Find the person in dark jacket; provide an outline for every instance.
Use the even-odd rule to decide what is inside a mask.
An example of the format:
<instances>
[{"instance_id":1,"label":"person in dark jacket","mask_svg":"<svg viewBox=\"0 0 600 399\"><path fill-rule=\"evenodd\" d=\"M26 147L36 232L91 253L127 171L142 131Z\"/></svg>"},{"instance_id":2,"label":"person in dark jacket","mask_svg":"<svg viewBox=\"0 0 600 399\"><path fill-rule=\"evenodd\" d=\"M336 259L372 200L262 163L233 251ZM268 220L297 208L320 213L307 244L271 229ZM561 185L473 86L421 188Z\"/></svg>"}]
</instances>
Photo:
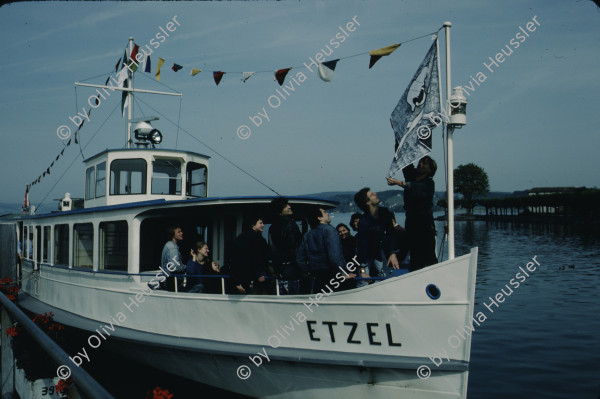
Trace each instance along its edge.
<instances>
[{"instance_id":1,"label":"person in dark jacket","mask_svg":"<svg viewBox=\"0 0 600 399\"><path fill-rule=\"evenodd\" d=\"M356 255L356 241L355 237L351 235L350 230L347 225L341 223L335 226L341 241L344 258L347 262L351 262L353 257Z\"/></svg>"},{"instance_id":2,"label":"person in dark jacket","mask_svg":"<svg viewBox=\"0 0 600 399\"><path fill-rule=\"evenodd\" d=\"M287 199L283 197L279 197L274 199L271 203L273 211L276 216L275 220L270 226L268 234L273 266L277 275L280 279L279 284L280 294L298 294L300 291L300 283L301 273L296 261L296 251L302 239L301 231L293 218L293 213Z\"/></svg>"},{"instance_id":3,"label":"person in dark jacket","mask_svg":"<svg viewBox=\"0 0 600 399\"><path fill-rule=\"evenodd\" d=\"M389 177L387 179L389 185L397 185L404 188L404 206L406 213L406 220L405 224L410 254L410 270L414 271L438 262L435 251L435 240L436 234L432 211L435 187L433 177L437 169L437 164L431 157L425 156L419 160L417 169L411 164L402 169L406 181L402 181Z\"/></svg>"},{"instance_id":4,"label":"person in dark jacket","mask_svg":"<svg viewBox=\"0 0 600 399\"><path fill-rule=\"evenodd\" d=\"M213 278L194 277L200 275L209 275L220 274L219 263L212 261L209 257L209 252L208 245L202 241L198 241L190 251L191 258L188 261L186 269L187 275L192 276L187 278L187 285L186 291L194 293L200 293L205 292L216 293L216 287L220 287L219 279Z\"/></svg>"},{"instance_id":5,"label":"person in dark jacket","mask_svg":"<svg viewBox=\"0 0 600 399\"><path fill-rule=\"evenodd\" d=\"M234 253L231 272L235 288L239 294L249 294L262 293L264 290L263 284L265 280L267 264L269 257L269 248L267 242L262 236L264 225L262 218L257 216L247 218L244 224L248 229L241 233L234 241L233 245L234 249Z\"/></svg>"},{"instance_id":6,"label":"person in dark jacket","mask_svg":"<svg viewBox=\"0 0 600 399\"><path fill-rule=\"evenodd\" d=\"M344 258L346 262L353 262L356 256L357 248L357 237L351 235L350 230L347 225L341 223L336 226L336 229L340 237ZM340 290L344 290L351 289L356 287L356 279L348 279L342 283Z\"/></svg>"},{"instance_id":7,"label":"person in dark jacket","mask_svg":"<svg viewBox=\"0 0 600 399\"><path fill-rule=\"evenodd\" d=\"M347 262L345 261L339 236L336 230L330 224L331 220L328 212L320 208L313 208L309 210L307 217L311 230L304 236L301 244L297 252L297 261L304 273L309 273L314 280L313 293L326 289L330 294L336 289L348 278L352 278L356 276L346 271ZM339 273L339 277L335 275Z\"/></svg>"},{"instance_id":8,"label":"person in dark jacket","mask_svg":"<svg viewBox=\"0 0 600 399\"><path fill-rule=\"evenodd\" d=\"M392 220L394 216L393 213L386 208L379 205L380 201L376 193L372 192L369 188L364 188L355 194L354 198L356 205L365 213L361 217L358 226L358 243L357 250L358 260L361 265L361 277L378 276L385 276L386 274L383 263L386 262L386 266L391 266L395 269L399 269L399 264L396 253L398 252L396 235ZM362 286L367 284L365 280L356 282L358 287Z\"/></svg>"},{"instance_id":9,"label":"person in dark jacket","mask_svg":"<svg viewBox=\"0 0 600 399\"><path fill-rule=\"evenodd\" d=\"M359 213L353 213L351 216L350 222L349 222L352 229L356 232L358 232L358 225L360 218L362 215Z\"/></svg>"}]
</instances>

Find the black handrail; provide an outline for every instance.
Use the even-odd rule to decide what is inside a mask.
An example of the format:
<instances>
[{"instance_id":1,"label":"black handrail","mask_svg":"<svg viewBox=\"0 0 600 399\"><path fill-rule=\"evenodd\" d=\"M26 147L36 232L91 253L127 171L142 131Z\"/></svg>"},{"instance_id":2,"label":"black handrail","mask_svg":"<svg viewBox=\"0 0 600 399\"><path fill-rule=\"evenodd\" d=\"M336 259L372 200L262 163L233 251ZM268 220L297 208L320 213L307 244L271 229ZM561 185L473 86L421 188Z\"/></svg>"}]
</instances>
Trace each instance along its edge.
<instances>
[{"instance_id":1,"label":"black handrail","mask_svg":"<svg viewBox=\"0 0 600 399\"><path fill-rule=\"evenodd\" d=\"M66 365L72 363L67 353L51 339L23 312L2 293L0 291L0 303L21 325L59 365ZM71 375L77 386L78 390L84 392L87 397L94 399L114 399L110 393L82 368L78 367L71 367Z\"/></svg>"}]
</instances>

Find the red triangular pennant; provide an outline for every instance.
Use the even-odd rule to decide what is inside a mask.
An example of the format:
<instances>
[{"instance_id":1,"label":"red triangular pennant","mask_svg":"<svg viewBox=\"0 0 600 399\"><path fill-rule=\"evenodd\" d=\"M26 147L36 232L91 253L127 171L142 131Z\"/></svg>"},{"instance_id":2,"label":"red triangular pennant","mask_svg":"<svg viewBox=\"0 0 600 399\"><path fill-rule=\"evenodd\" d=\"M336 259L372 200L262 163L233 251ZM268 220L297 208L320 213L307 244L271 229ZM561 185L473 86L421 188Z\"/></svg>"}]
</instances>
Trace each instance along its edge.
<instances>
[{"instance_id":1,"label":"red triangular pennant","mask_svg":"<svg viewBox=\"0 0 600 399\"><path fill-rule=\"evenodd\" d=\"M136 57L138 53L139 47L138 45L134 43L134 47L131 53L130 58L133 62L137 64L138 63L136 59Z\"/></svg>"},{"instance_id":2,"label":"red triangular pennant","mask_svg":"<svg viewBox=\"0 0 600 399\"><path fill-rule=\"evenodd\" d=\"M275 77L280 86L282 86L284 81L287 74L291 69L292 68L284 68L286 69L281 69L275 72Z\"/></svg>"},{"instance_id":3,"label":"red triangular pennant","mask_svg":"<svg viewBox=\"0 0 600 399\"><path fill-rule=\"evenodd\" d=\"M214 80L217 86L218 86L222 78L225 73L226 72L218 71L214 71L213 74Z\"/></svg>"}]
</instances>

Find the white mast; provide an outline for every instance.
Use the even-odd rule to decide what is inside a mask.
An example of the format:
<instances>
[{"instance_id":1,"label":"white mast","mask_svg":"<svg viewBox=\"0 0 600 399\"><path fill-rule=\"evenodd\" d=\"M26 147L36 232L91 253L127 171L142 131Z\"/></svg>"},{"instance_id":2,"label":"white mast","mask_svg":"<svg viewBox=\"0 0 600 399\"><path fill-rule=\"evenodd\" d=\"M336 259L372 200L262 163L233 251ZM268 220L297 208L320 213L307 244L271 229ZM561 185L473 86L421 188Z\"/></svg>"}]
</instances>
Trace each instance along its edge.
<instances>
[{"instance_id":1,"label":"white mast","mask_svg":"<svg viewBox=\"0 0 600 399\"><path fill-rule=\"evenodd\" d=\"M453 164L453 136L454 126L446 123L447 133L447 166L448 179L447 198L448 220L448 259L455 259L454 242L454 187ZM450 101L451 83L450 45L450 28L453 24L447 20L443 25L445 29L446 55L446 107L447 115L451 115Z\"/></svg>"},{"instance_id":2,"label":"white mast","mask_svg":"<svg viewBox=\"0 0 600 399\"><path fill-rule=\"evenodd\" d=\"M132 127L133 112L134 80L134 73L130 71L127 73L131 75L130 79L132 91L128 92L127 91L126 104L128 103L128 112L127 133L127 148L131 148L132 138L131 139ZM129 36L129 48L128 52L129 56L132 54L134 43L134 38Z\"/></svg>"},{"instance_id":3,"label":"white mast","mask_svg":"<svg viewBox=\"0 0 600 399\"><path fill-rule=\"evenodd\" d=\"M134 73L126 67L129 71L128 74L128 78L131 82L131 87L119 87L102 85L90 84L75 82L75 86L82 86L109 89L112 91L116 90L120 91L127 92L127 97L126 101L129 103L128 110L126 137L126 147L131 149L133 124L138 121L134 120L133 100L134 92L164 95L182 96L182 93L173 93L156 91L152 90L134 89ZM126 55L125 64L129 60L134 47L134 37L129 37L128 53ZM137 58L133 60L137 65Z\"/></svg>"}]
</instances>

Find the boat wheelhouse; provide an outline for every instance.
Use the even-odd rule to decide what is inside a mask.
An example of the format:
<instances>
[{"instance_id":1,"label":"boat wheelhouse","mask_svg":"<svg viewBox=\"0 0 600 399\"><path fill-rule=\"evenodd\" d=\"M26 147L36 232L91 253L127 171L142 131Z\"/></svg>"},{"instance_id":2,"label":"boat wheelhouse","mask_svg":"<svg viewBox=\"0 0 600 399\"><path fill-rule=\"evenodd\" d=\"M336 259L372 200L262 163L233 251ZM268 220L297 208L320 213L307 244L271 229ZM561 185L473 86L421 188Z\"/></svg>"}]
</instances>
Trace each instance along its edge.
<instances>
[{"instance_id":1,"label":"boat wheelhouse","mask_svg":"<svg viewBox=\"0 0 600 399\"><path fill-rule=\"evenodd\" d=\"M213 259L222 265L227 263L229 256L229 246L242 229L243 218L249 214L263 215L264 220L269 223L268 206L273 197L207 197L209 157L194 152L139 148L135 149L106 150L85 160L85 196L82 209L71 206L69 194L59 201L59 212L26 216L19 222L20 242L24 242L24 263L34 271L45 266L97 272L120 272L136 274L158 270L162 248L167 239L163 234L169 225L179 224L185 232L182 248L191 248L195 240L205 240L209 245ZM337 204L331 201L298 197L290 197L304 231L308 225L300 219L309 206L319 206L329 209Z\"/></svg>"},{"instance_id":2,"label":"boat wheelhouse","mask_svg":"<svg viewBox=\"0 0 600 399\"><path fill-rule=\"evenodd\" d=\"M206 197L208 193L208 186L207 182L209 157L204 155L185 151L165 150L160 150L144 148L107 150L85 160L85 190L84 207L89 208L123 204L161 199L168 200L179 200Z\"/></svg>"}]
</instances>

